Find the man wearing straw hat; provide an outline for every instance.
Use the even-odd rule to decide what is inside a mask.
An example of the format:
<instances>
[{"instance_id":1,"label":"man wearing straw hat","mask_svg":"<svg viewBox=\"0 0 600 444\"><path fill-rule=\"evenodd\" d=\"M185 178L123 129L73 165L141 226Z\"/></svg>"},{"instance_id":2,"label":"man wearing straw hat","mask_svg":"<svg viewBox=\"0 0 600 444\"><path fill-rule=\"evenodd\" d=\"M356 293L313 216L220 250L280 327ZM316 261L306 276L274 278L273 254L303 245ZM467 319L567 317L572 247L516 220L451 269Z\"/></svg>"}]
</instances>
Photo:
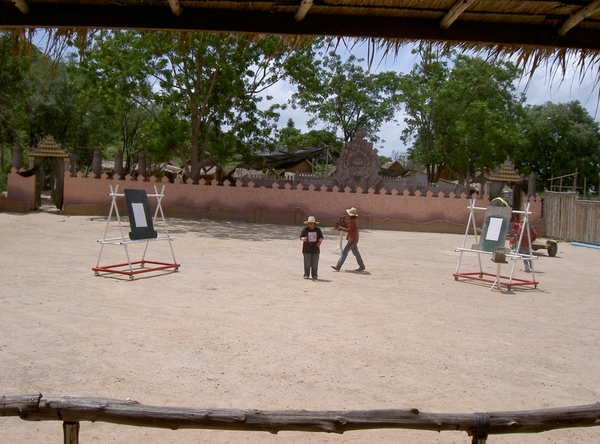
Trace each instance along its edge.
<instances>
[{"instance_id":1,"label":"man wearing straw hat","mask_svg":"<svg viewBox=\"0 0 600 444\"><path fill-rule=\"evenodd\" d=\"M303 223L307 225L301 232L300 239L303 243L302 251L304 258L304 279L308 279L311 275L314 280L318 279L318 266L320 251L320 246L323 240L323 235L321 229L315 226L318 224L314 216L309 216L307 221Z\"/></svg>"},{"instance_id":2,"label":"man wearing straw hat","mask_svg":"<svg viewBox=\"0 0 600 444\"><path fill-rule=\"evenodd\" d=\"M346 239L348 241L342 252L341 256L336 265L331 267L336 271L340 271L341 268L351 250L356 258L359 268L354 271L365 271L365 266L357 246L359 239L359 233L358 214L356 208L353 207L346 210L347 214L351 217L347 228L340 226L335 228L339 231L344 231L348 233Z\"/></svg>"}]
</instances>

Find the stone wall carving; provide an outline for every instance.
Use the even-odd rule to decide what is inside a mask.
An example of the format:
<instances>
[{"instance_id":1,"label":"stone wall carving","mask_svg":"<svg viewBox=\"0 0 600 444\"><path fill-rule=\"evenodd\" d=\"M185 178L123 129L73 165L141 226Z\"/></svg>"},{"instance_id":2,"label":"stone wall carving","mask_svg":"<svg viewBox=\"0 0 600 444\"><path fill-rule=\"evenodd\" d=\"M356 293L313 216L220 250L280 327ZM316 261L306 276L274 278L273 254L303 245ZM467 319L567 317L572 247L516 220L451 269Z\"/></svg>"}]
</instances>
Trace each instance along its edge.
<instances>
[{"instance_id":1,"label":"stone wall carving","mask_svg":"<svg viewBox=\"0 0 600 444\"><path fill-rule=\"evenodd\" d=\"M348 187L354 191L359 188L366 190L372 188L379 191L381 184L379 162L377 154L377 150L373 148L373 144L365 140L363 130L359 129L354 138L345 145L337 162L334 177L337 186L341 189Z\"/></svg>"}]
</instances>

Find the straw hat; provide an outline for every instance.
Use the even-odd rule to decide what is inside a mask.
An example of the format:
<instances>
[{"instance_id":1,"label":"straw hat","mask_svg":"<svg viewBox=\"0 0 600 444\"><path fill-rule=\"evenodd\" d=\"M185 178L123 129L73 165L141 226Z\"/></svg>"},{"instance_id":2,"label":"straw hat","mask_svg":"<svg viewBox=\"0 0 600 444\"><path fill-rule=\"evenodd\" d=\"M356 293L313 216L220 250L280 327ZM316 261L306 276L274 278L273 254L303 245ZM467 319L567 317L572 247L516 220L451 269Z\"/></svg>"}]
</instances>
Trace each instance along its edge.
<instances>
[{"instance_id":1,"label":"straw hat","mask_svg":"<svg viewBox=\"0 0 600 444\"><path fill-rule=\"evenodd\" d=\"M316 221L314 216L309 216L307 221L304 222L304 224L313 223L317 224L320 223Z\"/></svg>"},{"instance_id":2,"label":"straw hat","mask_svg":"<svg viewBox=\"0 0 600 444\"><path fill-rule=\"evenodd\" d=\"M346 210L347 214L352 217L352 216L357 217L358 215L356 208L352 207L352 208Z\"/></svg>"}]
</instances>

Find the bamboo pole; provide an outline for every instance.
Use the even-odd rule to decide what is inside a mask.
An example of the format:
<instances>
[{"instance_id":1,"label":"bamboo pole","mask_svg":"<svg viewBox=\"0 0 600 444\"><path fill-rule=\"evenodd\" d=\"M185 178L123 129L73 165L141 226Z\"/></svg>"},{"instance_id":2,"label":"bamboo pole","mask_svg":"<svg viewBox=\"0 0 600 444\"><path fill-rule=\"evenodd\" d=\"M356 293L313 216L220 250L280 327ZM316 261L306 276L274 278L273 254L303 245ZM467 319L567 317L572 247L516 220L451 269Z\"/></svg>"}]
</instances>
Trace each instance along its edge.
<instances>
[{"instance_id":1,"label":"bamboo pole","mask_svg":"<svg viewBox=\"0 0 600 444\"><path fill-rule=\"evenodd\" d=\"M99 398L46 397L41 395L0 396L0 416L18 416L24 420L36 421L43 420L59 420L72 425L84 421L98 421L132 426L166 428L174 430L182 428L272 432L289 431L340 433L357 430L393 428L432 431L463 431L481 441L485 439L484 434L535 433L565 428L600 426L600 403L586 405L535 410L476 413L436 413L422 412L416 408L408 409L318 411L298 410L273 410L205 409L143 405L136 401ZM75 430L68 430L73 435Z\"/></svg>"}]
</instances>

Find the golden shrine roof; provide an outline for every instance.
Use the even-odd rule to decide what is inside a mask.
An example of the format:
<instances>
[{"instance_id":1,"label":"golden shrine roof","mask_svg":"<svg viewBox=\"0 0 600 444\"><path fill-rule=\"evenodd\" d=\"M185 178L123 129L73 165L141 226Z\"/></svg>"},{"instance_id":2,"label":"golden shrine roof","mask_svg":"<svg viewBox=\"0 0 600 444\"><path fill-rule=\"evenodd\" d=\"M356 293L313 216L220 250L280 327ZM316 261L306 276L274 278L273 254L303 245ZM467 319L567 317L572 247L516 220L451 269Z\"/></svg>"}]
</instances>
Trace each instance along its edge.
<instances>
[{"instance_id":1,"label":"golden shrine roof","mask_svg":"<svg viewBox=\"0 0 600 444\"><path fill-rule=\"evenodd\" d=\"M50 157L69 158L69 154L64 150L61 147L54 139L51 135L47 135L40 143L39 141L37 148L32 149L28 154L31 157Z\"/></svg>"},{"instance_id":2,"label":"golden shrine roof","mask_svg":"<svg viewBox=\"0 0 600 444\"><path fill-rule=\"evenodd\" d=\"M488 180L492 181L509 182L520 182L522 179L522 175L519 175L513 163L507 158L500 168L489 176Z\"/></svg>"}]
</instances>

